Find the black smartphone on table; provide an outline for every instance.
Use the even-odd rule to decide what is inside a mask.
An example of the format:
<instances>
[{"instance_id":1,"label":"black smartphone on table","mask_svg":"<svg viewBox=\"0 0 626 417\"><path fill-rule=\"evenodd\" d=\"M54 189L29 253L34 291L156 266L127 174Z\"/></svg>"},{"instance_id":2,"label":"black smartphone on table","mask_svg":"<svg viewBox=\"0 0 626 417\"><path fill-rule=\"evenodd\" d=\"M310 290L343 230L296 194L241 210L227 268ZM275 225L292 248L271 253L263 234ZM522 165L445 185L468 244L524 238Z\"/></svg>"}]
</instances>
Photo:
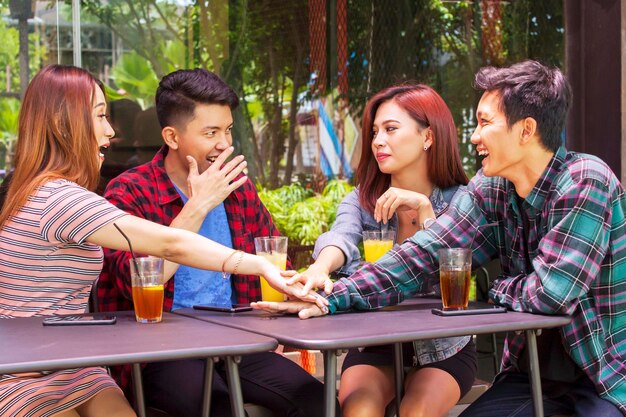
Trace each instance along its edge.
<instances>
[{"instance_id":1,"label":"black smartphone on table","mask_svg":"<svg viewBox=\"0 0 626 417\"><path fill-rule=\"evenodd\" d=\"M116 323L116 316L110 314L96 313L98 314L86 315L66 315L45 317L41 323L45 326L67 326L90 325L111 325Z\"/></svg>"},{"instance_id":2,"label":"black smartphone on table","mask_svg":"<svg viewBox=\"0 0 626 417\"><path fill-rule=\"evenodd\" d=\"M473 304L470 304L467 309L459 310L445 310L442 308L435 308L431 310L432 314L443 316L461 316L466 315L487 314L506 313L506 308L501 306L491 304L483 303L477 303Z\"/></svg>"},{"instance_id":3,"label":"black smartphone on table","mask_svg":"<svg viewBox=\"0 0 626 417\"><path fill-rule=\"evenodd\" d=\"M193 307L194 309L203 310L223 312L234 313L240 312L251 311L252 307L246 304L235 304L231 307L218 306L210 305L194 305Z\"/></svg>"}]
</instances>

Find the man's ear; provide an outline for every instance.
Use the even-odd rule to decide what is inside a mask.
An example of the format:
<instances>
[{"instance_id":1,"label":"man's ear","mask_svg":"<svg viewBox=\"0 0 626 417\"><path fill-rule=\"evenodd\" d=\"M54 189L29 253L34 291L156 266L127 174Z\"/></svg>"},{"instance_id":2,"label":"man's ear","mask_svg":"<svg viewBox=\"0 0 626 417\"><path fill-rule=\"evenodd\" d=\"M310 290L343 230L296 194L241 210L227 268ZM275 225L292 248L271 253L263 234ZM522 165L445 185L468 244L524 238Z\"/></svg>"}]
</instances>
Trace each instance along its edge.
<instances>
[{"instance_id":1,"label":"man's ear","mask_svg":"<svg viewBox=\"0 0 626 417\"><path fill-rule=\"evenodd\" d=\"M522 125L521 136L521 142L526 143L534 136L538 133L537 130L537 121L531 117L527 117L521 120Z\"/></svg>"},{"instance_id":2,"label":"man's ear","mask_svg":"<svg viewBox=\"0 0 626 417\"><path fill-rule=\"evenodd\" d=\"M178 149L178 136L177 132L175 128L170 126L166 126L166 127L162 129L162 136L166 145L171 149L176 150Z\"/></svg>"}]
</instances>

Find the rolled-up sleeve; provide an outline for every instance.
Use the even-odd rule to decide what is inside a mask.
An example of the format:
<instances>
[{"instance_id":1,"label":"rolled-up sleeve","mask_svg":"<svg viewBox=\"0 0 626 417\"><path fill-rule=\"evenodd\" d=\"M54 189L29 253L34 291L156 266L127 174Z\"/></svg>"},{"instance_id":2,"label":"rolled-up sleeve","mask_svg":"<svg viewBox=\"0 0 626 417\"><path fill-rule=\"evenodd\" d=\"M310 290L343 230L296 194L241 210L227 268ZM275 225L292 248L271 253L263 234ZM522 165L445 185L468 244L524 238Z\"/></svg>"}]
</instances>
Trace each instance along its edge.
<instances>
[{"instance_id":1,"label":"rolled-up sleeve","mask_svg":"<svg viewBox=\"0 0 626 417\"><path fill-rule=\"evenodd\" d=\"M332 293L326 297L330 303L329 308L331 313L347 309L368 310L396 304L422 290L425 277L435 274L439 269L437 258L437 251L442 248L454 247L469 248L475 241L475 235L480 227L488 222L474 200L474 196L466 190L457 195L446 213L442 214L428 230L419 231L400 245L394 247L374 263L367 263L350 277L342 278L336 282ZM479 260L478 265L490 258L495 249L495 244L487 239L493 239L493 234L479 231L481 246L474 245L474 260Z\"/></svg>"},{"instance_id":2,"label":"rolled-up sleeve","mask_svg":"<svg viewBox=\"0 0 626 417\"><path fill-rule=\"evenodd\" d=\"M346 196L339 205L337 211L336 219L330 231L326 232L319 236L314 247L313 258L316 259L324 248L330 246L334 246L340 249L344 254L346 258L345 265L349 267L353 264L357 265L360 260L360 253L357 245L362 241L363 227L361 217L361 210L358 195L358 191L355 189Z\"/></svg>"}]
</instances>

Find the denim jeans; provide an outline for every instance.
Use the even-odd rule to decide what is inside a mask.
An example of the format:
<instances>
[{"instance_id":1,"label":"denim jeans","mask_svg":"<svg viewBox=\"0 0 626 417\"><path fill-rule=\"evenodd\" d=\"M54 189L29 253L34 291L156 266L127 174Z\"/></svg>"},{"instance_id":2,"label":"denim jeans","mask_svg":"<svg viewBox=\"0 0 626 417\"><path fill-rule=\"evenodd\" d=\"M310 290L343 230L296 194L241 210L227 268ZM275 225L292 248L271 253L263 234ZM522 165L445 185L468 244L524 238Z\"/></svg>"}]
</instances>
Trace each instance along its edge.
<instances>
[{"instance_id":1,"label":"denim jeans","mask_svg":"<svg viewBox=\"0 0 626 417\"><path fill-rule=\"evenodd\" d=\"M467 408L459 417L534 417L530 381L527 374L519 373L506 373L498 377L492 387L488 390ZM611 417L624 417L618 408L610 402L599 397L592 383L585 377L565 394L556 398L547 398L544 394L543 399L544 413L546 417L559 414L572 415L576 417L590 417L594 416Z\"/></svg>"}]
</instances>

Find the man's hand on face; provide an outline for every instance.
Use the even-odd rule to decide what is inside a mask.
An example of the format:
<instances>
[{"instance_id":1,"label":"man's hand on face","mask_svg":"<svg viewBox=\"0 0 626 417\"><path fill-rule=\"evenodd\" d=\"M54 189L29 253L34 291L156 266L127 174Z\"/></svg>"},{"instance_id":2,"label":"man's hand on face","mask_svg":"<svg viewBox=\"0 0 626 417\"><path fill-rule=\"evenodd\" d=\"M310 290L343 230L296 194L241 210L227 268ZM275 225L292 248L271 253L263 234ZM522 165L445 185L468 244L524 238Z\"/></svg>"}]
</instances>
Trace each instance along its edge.
<instances>
[{"instance_id":1,"label":"man's hand on face","mask_svg":"<svg viewBox=\"0 0 626 417\"><path fill-rule=\"evenodd\" d=\"M189 202L192 202L202 208L205 214L220 204L235 190L245 183L248 179L245 175L237 180L233 181L237 176L243 172L247 165L247 163L242 155L237 156L227 163L224 162L233 152L235 148L231 146L223 151L207 169L203 173L199 173L197 161L191 156L186 157L189 164L189 172L187 180Z\"/></svg>"}]
</instances>

